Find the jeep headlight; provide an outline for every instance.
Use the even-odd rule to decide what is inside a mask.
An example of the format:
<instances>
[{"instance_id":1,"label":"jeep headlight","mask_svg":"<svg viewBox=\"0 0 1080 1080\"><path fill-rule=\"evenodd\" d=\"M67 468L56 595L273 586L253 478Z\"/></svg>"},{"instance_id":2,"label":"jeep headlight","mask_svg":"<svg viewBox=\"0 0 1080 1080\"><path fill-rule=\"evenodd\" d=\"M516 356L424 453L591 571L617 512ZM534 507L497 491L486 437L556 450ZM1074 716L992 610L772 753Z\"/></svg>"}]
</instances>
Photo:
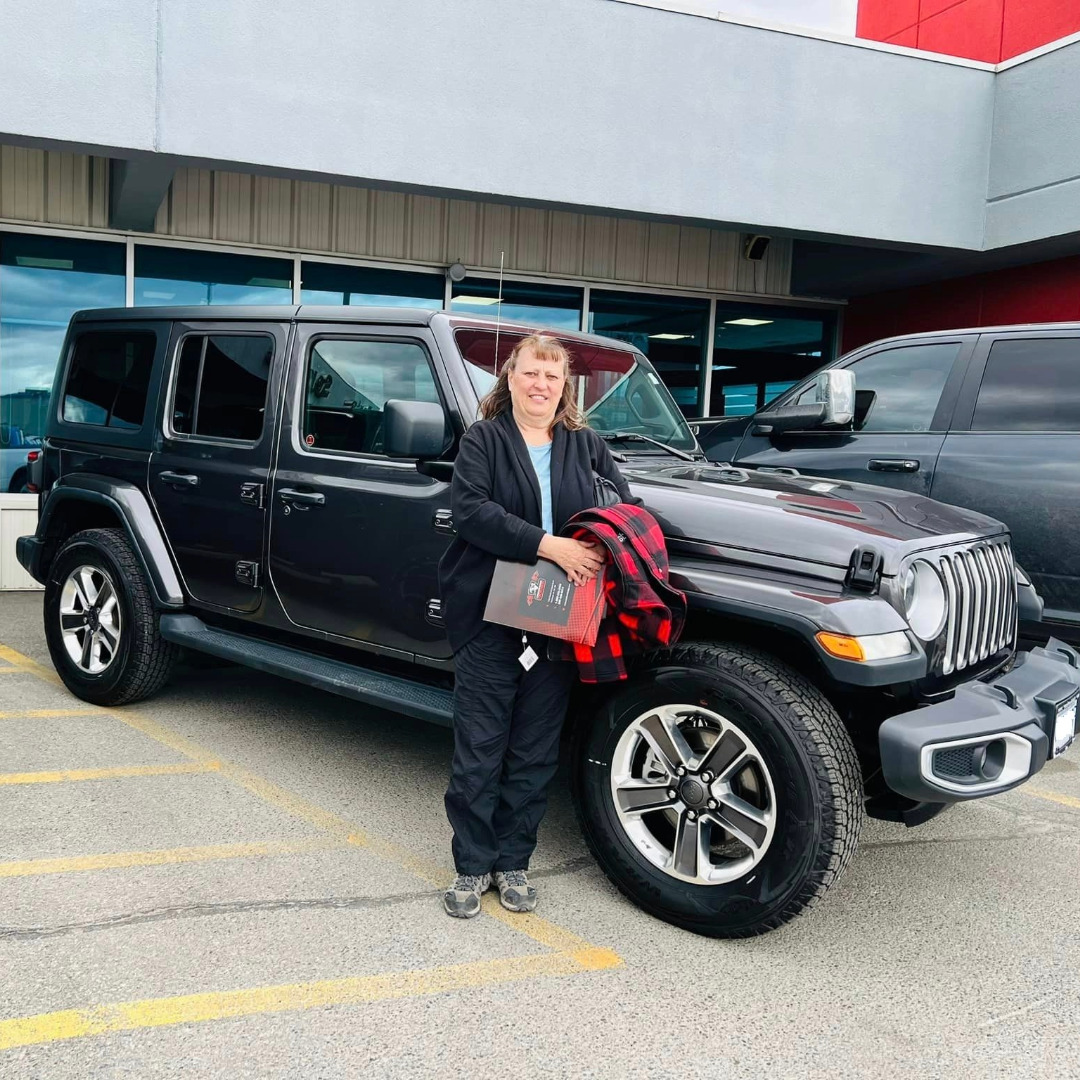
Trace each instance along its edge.
<instances>
[{"instance_id":1,"label":"jeep headlight","mask_svg":"<svg viewBox=\"0 0 1080 1080\"><path fill-rule=\"evenodd\" d=\"M919 560L911 564L903 575L901 583L903 612L912 630L922 641L932 641L942 632L947 614L947 602L943 584L936 570L927 562Z\"/></svg>"}]
</instances>

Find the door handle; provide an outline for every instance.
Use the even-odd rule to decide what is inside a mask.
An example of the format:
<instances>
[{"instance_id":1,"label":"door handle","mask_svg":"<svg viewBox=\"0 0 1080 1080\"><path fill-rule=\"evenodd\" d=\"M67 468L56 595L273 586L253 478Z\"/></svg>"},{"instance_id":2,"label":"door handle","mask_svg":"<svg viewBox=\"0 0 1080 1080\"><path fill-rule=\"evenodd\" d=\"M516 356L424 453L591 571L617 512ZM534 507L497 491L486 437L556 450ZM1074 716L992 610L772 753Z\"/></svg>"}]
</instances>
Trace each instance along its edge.
<instances>
[{"instance_id":1,"label":"door handle","mask_svg":"<svg viewBox=\"0 0 1080 1080\"><path fill-rule=\"evenodd\" d=\"M159 479L170 486L179 487L187 486L192 487L198 486L200 482L200 478L196 475L192 474L184 474L171 471L164 471L159 474Z\"/></svg>"},{"instance_id":2,"label":"door handle","mask_svg":"<svg viewBox=\"0 0 1080 1080\"><path fill-rule=\"evenodd\" d=\"M870 459L867 467L871 471L911 473L919 471L920 461L915 459Z\"/></svg>"},{"instance_id":3,"label":"door handle","mask_svg":"<svg viewBox=\"0 0 1080 1080\"><path fill-rule=\"evenodd\" d=\"M292 504L300 508L306 508L312 506L320 506L325 504L325 495L320 492L284 488L279 490L278 494L280 499L287 504Z\"/></svg>"}]
</instances>

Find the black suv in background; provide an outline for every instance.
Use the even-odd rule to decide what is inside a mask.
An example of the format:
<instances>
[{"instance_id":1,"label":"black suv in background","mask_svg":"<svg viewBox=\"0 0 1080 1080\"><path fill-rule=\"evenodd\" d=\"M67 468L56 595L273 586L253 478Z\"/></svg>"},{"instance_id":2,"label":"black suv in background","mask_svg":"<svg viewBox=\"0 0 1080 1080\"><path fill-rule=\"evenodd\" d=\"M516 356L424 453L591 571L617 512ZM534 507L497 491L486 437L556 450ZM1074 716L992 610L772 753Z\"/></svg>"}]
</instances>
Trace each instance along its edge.
<instances>
[{"instance_id":1,"label":"black suv in background","mask_svg":"<svg viewBox=\"0 0 1080 1080\"><path fill-rule=\"evenodd\" d=\"M855 375L856 401L853 423L828 425L815 409L816 373L753 416L693 422L709 459L745 466L780 466L810 473L901 488L997 517L1010 527L1015 554L1045 602L1043 631L1080 643L1080 323L1025 325L917 334L877 341L853 351L829 366Z\"/></svg>"},{"instance_id":2,"label":"black suv in background","mask_svg":"<svg viewBox=\"0 0 1080 1080\"><path fill-rule=\"evenodd\" d=\"M1045 649L1016 652L1018 614L1038 618L1039 598L1017 575L1008 531L995 520L910 492L797 475L786 469L716 467L707 461L666 388L643 355L627 343L559 332L572 355L579 399L595 430L611 444L633 489L662 523L671 557L671 581L688 595L691 616L681 644L637 659L628 681L581 690L570 719L572 785L583 832L605 872L634 902L662 918L709 936L746 936L778 926L812 905L839 875L855 848L864 812L917 824L952 802L989 795L1021 784L1075 737L1080 655L1053 639ZM148 696L165 684L180 648L205 652L397 712L446 723L452 716L453 663L442 620L436 565L454 528L449 499L456 449L500 363L530 327L421 311L293 307L146 309L82 312L71 323L52 396L44 450L30 480L41 492L38 532L18 542L19 560L44 587L44 628L54 664L69 689L86 700L114 706ZM840 405L812 406L836 422Z\"/></svg>"}]
</instances>

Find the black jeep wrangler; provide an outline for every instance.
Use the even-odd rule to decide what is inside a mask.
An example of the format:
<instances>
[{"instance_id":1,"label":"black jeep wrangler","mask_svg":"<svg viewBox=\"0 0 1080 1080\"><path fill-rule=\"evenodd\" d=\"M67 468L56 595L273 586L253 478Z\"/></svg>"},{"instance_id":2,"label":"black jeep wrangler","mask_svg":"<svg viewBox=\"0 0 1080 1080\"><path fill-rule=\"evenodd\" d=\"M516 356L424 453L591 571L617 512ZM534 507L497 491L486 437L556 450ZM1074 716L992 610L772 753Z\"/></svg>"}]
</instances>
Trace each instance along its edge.
<instances>
[{"instance_id":1,"label":"black jeep wrangler","mask_svg":"<svg viewBox=\"0 0 1080 1080\"><path fill-rule=\"evenodd\" d=\"M837 878L855 849L864 812L916 825L950 803L1007 791L1036 772L1075 738L1080 655L1056 641L1027 653L1016 651L1017 616L1038 617L1041 602L1014 564L1008 531L997 521L911 493L806 476L785 468L739 468L709 463L648 360L630 344L560 332L572 353L580 400L597 432L610 441L635 492L665 527L675 584L689 595L690 618L681 644L638 659L627 682L582 690L570 713L573 791L586 839L605 872L636 904L665 920L713 936L746 936L778 926L812 905ZM91 702L116 706L151 695L165 683L181 648L209 653L400 713L445 723L451 719L453 666L441 619L436 566L454 526L448 499L456 446L500 362L529 327L409 310L289 307L106 310L80 313L72 319L54 389L44 452L29 479L41 494L38 531L18 541L19 560L44 587L45 630L56 669L73 693ZM824 374L818 408L838 420L851 405Z\"/></svg>"}]
</instances>

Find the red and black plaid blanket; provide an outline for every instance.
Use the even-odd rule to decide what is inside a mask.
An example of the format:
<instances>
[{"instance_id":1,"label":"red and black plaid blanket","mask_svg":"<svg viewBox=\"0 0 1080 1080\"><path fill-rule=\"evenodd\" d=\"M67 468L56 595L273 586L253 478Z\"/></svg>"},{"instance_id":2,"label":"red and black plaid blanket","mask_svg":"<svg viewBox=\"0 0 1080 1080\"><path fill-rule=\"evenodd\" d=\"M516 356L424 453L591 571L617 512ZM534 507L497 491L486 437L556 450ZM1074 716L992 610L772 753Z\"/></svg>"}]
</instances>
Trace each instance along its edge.
<instances>
[{"instance_id":1,"label":"red and black plaid blanket","mask_svg":"<svg viewBox=\"0 0 1080 1080\"><path fill-rule=\"evenodd\" d=\"M605 547L610 557L604 568L603 588L608 603L595 645L561 644L561 658L576 660L582 682L590 683L615 681L627 678L626 657L678 641L684 625L687 607L686 595L668 583L669 563L663 533L655 518L645 509L625 502L613 506L590 508L572 516L563 532L577 539L595 539Z\"/></svg>"}]
</instances>

